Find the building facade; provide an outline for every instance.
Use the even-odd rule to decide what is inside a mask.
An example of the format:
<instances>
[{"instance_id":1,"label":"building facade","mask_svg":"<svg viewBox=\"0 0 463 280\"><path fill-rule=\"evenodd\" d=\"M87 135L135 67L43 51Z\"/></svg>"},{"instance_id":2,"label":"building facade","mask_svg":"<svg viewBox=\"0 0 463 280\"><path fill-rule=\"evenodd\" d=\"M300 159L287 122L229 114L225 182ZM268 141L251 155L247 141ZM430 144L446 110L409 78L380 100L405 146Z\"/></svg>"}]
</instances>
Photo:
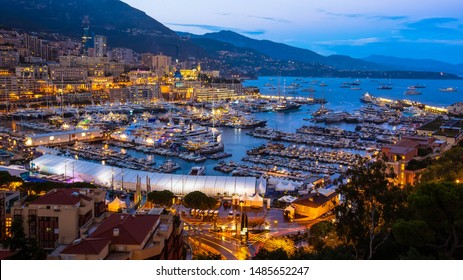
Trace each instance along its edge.
<instances>
[{"instance_id":1,"label":"building facade","mask_svg":"<svg viewBox=\"0 0 463 280\"><path fill-rule=\"evenodd\" d=\"M55 189L31 202L27 203L23 201L12 206L13 220L21 219L25 234L29 238L36 239L39 247L48 250L52 250L61 244L69 244L79 236L79 230L89 221L93 218L102 215L105 211L105 191L97 189Z\"/></svg>"}]
</instances>

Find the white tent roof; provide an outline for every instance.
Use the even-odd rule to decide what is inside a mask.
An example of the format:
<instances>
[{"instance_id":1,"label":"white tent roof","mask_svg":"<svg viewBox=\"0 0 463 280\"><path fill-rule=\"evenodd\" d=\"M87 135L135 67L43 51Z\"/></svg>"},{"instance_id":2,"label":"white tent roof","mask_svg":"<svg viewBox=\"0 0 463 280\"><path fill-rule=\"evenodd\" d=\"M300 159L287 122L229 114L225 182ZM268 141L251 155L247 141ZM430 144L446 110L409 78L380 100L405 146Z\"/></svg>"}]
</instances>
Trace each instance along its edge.
<instances>
[{"instance_id":1,"label":"white tent roof","mask_svg":"<svg viewBox=\"0 0 463 280\"><path fill-rule=\"evenodd\" d=\"M218 193L237 194L242 195L246 193L256 193L256 177L216 176L193 176L150 172L116 167L64 157L45 154L30 163L37 167L40 173L63 175L67 177L74 177L76 181L92 182L99 185L110 188L113 181L115 189L122 188L130 190L136 190L137 174L141 179L141 186L142 190L147 190L146 177L150 177L151 190L169 190L176 194L185 194L197 190L209 195L215 195Z\"/></svg>"},{"instance_id":2,"label":"white tent roof","mask_svg":"<svg viewBox=\"0 0 463 280\"><path fill-rule=\"evenodd\" d=\"M114 206L121 207L125 206L125 202L119 199L119 197L117 197L111 202L110 202L108 206L109 208L109 205Z\"/></svg>"},{"instance_id":3,"label":"white tent roof","mask_svg":"<svg viewBox=\"0 0 463 280\"><path fill-rule=\"evenodd\" d=\"M289 203L291 203L297 199L298 198L288 195L286 196L284 196L278 199L278 201Z\"/></svg>"},{"instance_id":4,"label":"white tent roof","mask_svg":"<svg viewBox=\"0 0 463 280\"><path fill-rule=\"evenodd\" d=\"M295 186L291 184L287 183L286 185L284 182L280 181L276 186L275 190L280 191L293 191L295 190Z\"/></svg>"},{"instance_id":5,"label":"white tent roof","mask_svg":"<svg viewBox=\"0 0 463 280\"><path fill-rule=\"evenodd\" d=\"M257 193L250 199L253 201L258 202L263 201L263 198Z\"/></svg>"}]
</instances>

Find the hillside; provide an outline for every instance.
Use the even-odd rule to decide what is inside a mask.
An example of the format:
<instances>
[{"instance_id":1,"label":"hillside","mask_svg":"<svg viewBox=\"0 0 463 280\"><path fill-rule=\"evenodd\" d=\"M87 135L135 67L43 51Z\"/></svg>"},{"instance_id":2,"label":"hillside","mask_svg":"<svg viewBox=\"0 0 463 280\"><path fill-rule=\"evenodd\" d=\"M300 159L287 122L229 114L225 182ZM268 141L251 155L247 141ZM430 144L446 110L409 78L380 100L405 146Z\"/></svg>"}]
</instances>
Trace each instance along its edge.
<instances>
[{"instance_id":1,"label":"hillside","mask_svg":"<svg viewBox=\"0 0 463 280\"><path fill-rule=\"evenodd\" d=\"M421 67L412 69L393 63L389 59L367 61L342 55L322 56L312 51L266 40L255 40L230 31L223 31L201 35L197 35L182 33L178 34L144 13L118 0L0 0L0 26L18 29L28 33L55 33L78 39L82 37L82 20L87 17L90 23L90 29L94 34L107 36L108 47L125 47L140 52L162 53L175 58L182 60L194 58L203 65L205 69L216 69L226 74L270 75L307 76L388 77L453 78L453 75L438 76L440 72L452 72L456 69L461 69L461 66L428 69ZM413 72L425 70L429 72Z\"/></svg>"},{"instance_id":2,"label":"hillside","mask_svg":"<svg viewBox=\"0 0 463 280\"><path fill-rule=\"evenodd\" d=\"M400 70L422 71L441 72L453 73L463 77L463 64L452 64L429 59L421 59L399 58L395 57L378 55L375 55L364 58L364 60L379 64L386 65L395 69Z\"/></svg>"},{"instance_id":3,"label":"hillside","mask_svg":"<svg viewBox=\"0 0 463 280\"><path fill-rule=\"evenodd\" d=\"M182 57L207 55L201 49L187 41L181 40L177 34L143 12L132 7L118 0L0 0L0 25L19 29L29 32L59 33L74 38L80 38L82 34L82 21L86 15L89 19L91 31L96 34L108 36L108 45L112 47L127 47L139 52L152 52L157 53L161 51L170 56L176 56L176 46L179 45L179 56Z\"/></svg>"},{"instance_id":4,"label":"hillside","mask_svg":"<svg viewBox=\"0 0 463 280\"><path fill-rule=\"evenodd\" d=\"M311 63L322 64L333 67L339 70L387 70L388 68L377 64L345 56L336 55L326 57L309 50L295 47L280 43L276 43L268 40L257 40L246 37L231 31L221 31L214 33L208 33L198 37L207 38L229 43L235 46L256 50L274 59L289 61L297 61L307 63Z\"/></svg>"}]
</instances>

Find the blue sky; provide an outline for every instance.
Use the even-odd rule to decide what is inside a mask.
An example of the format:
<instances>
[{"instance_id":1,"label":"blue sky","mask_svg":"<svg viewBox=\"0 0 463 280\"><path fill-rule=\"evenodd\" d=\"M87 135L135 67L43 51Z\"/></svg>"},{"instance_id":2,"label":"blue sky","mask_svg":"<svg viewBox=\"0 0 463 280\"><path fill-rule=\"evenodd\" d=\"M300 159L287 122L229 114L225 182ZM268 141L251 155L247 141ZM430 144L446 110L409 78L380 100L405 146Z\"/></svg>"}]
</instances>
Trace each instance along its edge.
<instances>
[{"instance_id":1,"label":"blue sky","mask_svg":"<svg viewBox=\"0 0 463 280\"><path fill-rule=\"evenodd\" d=\"M201 34L223 30L231 30L254 39L266 39L312 50L323 55L343 54L358 58L374 54L423 59L433 59L451 63L463 63L463 0L322 0L318 1L304 0L190 0L122 0L130 5L145 12L152 17L173 30Z\"/></svg>"}]
</instances>

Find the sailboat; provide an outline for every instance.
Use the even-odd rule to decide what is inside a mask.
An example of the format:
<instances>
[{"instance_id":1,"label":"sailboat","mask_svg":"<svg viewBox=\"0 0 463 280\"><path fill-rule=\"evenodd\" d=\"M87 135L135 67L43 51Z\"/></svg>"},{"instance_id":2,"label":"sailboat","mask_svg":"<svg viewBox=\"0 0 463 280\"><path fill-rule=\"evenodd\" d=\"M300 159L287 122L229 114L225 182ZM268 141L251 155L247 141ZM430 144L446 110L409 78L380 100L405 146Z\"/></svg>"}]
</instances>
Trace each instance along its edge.
<instances>
[{"instance_id":1,"label":"sailboat","mask_svg":"<svg viewBox=\"0 0 463 280\"><path fill-rule=\"evenodd\" d=\"M278 112L289 111L298 110L301 106L301 104L296 103L292 101L287 100L285 93L282 101L281 99L279 81L278 83L278 102L273 106L273 110Z\"/></svg>"}]
</instances>

